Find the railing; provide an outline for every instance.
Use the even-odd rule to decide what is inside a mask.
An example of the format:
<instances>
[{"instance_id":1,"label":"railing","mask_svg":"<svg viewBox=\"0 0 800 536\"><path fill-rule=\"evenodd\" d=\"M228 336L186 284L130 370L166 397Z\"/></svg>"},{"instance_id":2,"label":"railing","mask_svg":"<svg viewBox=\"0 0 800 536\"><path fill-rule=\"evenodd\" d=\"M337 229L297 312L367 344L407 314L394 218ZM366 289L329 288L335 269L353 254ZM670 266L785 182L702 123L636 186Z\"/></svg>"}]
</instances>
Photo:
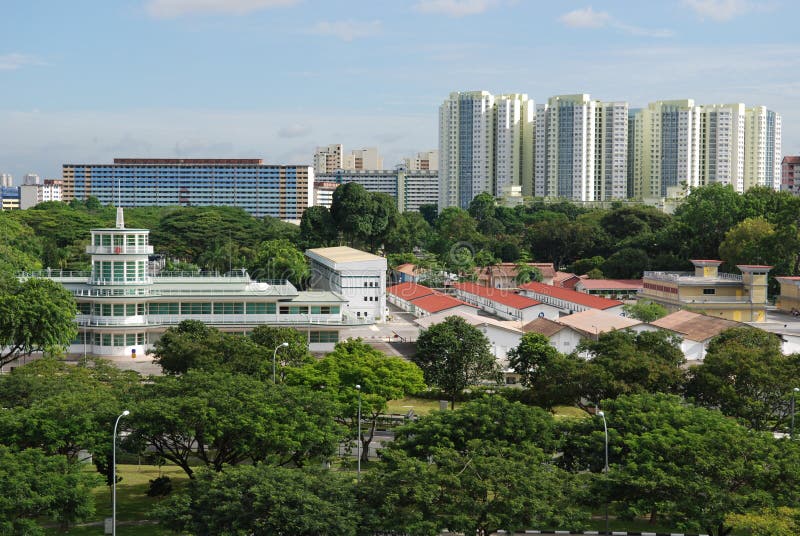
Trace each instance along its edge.
<instances>
[{"instance_id":1,"label":"railing","mask_svg":"<svg viewBox=\"0 0 800 536\"><path fill-rule=\"evenodd\" d=\"M148 285L152 283L151 278L145 277L141 279L131 280L111 278L112 279L100 278L95 278L90 281L90 284L95 285Z\"/></svg>"},{"instance_id":2,"label":"railing","mask_svg":"<svg viewBox=\"0 0 800 536\"><path fill-rule=\"evenodd\" d=\"M762 305L766 305L766 302L760 303L751 302L750 297L746 296L739 297L735 296L698 296L690 298L685 297L681 300L686 304L699 303L728 303L743 304Z\"/></svg>"},{"instance_id":3,"label":"railing","mask_svg":"<svg viewBox=\"0 0 800 536\"><path fill-rule=\"evenodd\" d=\"M211 297L220 296L240 296L257 295L261 296L270 295L292 298L298 294L295 288L281 288L274 286L270 286L262 290L249 288L241 289L163 289L141 288L99 288L77 289L72 290L72 295L80 297L162 297L207 296Z\"/></svg>"},{"instance_id":4,"label":"railing","mask_svg":"<svg viewBox=\"0 0 800 536\"><path fill-rule=\"evenodd\" d=\"M153 246L147 245L128 246L122 245L113 246L101 245L88 245L86 248L86 254L153 254Z\"/></svg>"},{"instance_id":5,"label":"railing","mask_svg":"<svg viewBox=\"0 0 800 536\"><path fill-rule=\"evenodd\" d=\"M735 281L742 281L743 279L742 275L721 272L713 277L696 276L694 272L671 272L649 271L644 271L644 279L649 279L675 282L683 278L690 278L698 280L712 280L717 279Z\"/></svg>"},{"instance_id":6,"label":"railing","mask_svg":"<svg viewBox=\"0 0 800 536\"><path fill-rule=\"evenodd\" d=\"M44 269L46 270L32 271L25 271L16 273L18 278L83 278L87 279L92 276L90 271L72 271L66 270Z\"/></svg>"},{"instance_id":7,"label":"railing","mask_svg":"<svg viewBox=\"0 0 800 536\"><path fill-rule=\"evenodd\" d=\"M266 324L273 325L277 324L300 325L341 326L363 325L368 323L365 319L345 318L325 318L321 316L282 315L189 315L154 315L131 317L91 317L87 315L79 315L75 322L81 327L146 326L176 325L185 320L195 320L214 325L233 325ZM140 320L135 322L129 322L132 317Z\"/></svg>"}]
</instances>

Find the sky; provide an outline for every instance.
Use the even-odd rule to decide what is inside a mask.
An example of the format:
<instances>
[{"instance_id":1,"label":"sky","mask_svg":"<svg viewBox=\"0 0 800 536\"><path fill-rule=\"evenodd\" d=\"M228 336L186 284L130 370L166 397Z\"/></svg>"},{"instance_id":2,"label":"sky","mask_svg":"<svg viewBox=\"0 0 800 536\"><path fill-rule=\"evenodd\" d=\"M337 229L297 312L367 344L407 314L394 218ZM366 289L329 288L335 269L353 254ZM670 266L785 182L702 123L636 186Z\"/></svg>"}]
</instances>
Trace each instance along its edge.
<instances>
[{"instance_id":1,"label":"sky","mask_svg":"<svg viewBox=\"0 0 800 536\"><path fill-rule=\"evenodd\" d=\"M796 0L611 0L542 2L533 0L4 0L0 4L0 172L13 174L17 185L26 172L57 179L64 163L110 163L114 157L177 157L262 158L270 164L311 164L315 146L343 143L345 151L377 145L387 168L418 152L435 149L438 143L438 107L451 91L486 90L495 93L526 93L539 104L558 94L588 93L597 100L625 100L634 108L656 100L693 98L697 104L744 102L747 106L764 105L783 116L783 154L800 154L800 39L796 28L800 7Z\"/></svg>"}]
</instances>

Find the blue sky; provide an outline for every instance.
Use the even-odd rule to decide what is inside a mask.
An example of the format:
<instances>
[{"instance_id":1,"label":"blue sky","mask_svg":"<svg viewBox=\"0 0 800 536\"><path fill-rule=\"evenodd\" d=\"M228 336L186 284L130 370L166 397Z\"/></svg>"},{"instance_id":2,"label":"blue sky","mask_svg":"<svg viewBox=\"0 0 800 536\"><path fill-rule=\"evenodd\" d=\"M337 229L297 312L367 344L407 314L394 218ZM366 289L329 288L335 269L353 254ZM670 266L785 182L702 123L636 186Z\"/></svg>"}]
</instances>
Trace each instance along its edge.
<instances>
[{"instance_id":1,"label":"blue sky","mask_svg":"<svg viewBox=\"0 0 800 536\"><path fill-rule=\"evenodd\" d=\"M378 145L388 167L417 152L437 147L437 107L450 91L475 89L527 93L539 103L556 94L587 93L600 100L627 100L633 108L658 99L694 98L697 103L737 102L767 106L783 115L783 154L800 154L800 40L795 25L800 16L800 3L790 0L612 0L539 2L534 0L4 0L0 5L0 172L12 173L18 182L27 171L58 178L62 163L103 163L118 157L260 157L271 163L310 163L314 146L340 142L349 149Z\"/></svg>"}]
</instances>

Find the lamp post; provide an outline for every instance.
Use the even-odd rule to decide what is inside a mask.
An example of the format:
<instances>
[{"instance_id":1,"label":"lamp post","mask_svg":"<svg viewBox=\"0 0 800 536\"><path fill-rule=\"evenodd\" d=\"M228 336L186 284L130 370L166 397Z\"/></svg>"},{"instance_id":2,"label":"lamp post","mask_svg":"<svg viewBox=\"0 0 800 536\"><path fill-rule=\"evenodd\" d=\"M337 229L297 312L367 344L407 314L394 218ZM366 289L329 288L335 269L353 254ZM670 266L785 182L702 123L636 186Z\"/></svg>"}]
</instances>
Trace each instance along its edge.
<instances>
[{"instance_id":1,"label":"lamp post","mask_svg":"<svg viewBox=\"0 0 800 536\"><path fill-rule=\"evenodd\" d=\"M287 347L289 346L288 342L283 342L274 349L273 358L272 368L273 384L276 384L276 356L277 352L280 348Z\"/></svg>"},{"instance_id":2,"label":"lamp post","mask_svg":"<svg viewBox=\"0 0 800 536\"><path fill-rule=\"evenodd\" d=\"M604 468L604 472L608 478L609 467L608 460L608 435L607 424L604 411L598 411L597 414L602 418L604 427L605 459ZM609 529L608 502L608 497L606 497L605 512L605 533L606 535L610 534ZM608 489L607 481L606 483L606 488Z\"/></svg>"},{"instance_id":3,"label":"lamp post","mask_svg":"<svg viewBox=\"0 0 800 536\"><path fill-rule=\"evenodd\" d=\"M795 418L796 396L799 391L800 393L800 388L796 387L792 389L791 408L791 416L790 435L790 439L793 440L794 438Z\"/></svg>"},{"instance_id":4,"label":"lamp post","mask_svg":"<svg viewBox=\"0 0 800 536\"><path fill-rule=\"evenodd\" d=\"M361 402L361 387L358 383L355 387L358 392L358 403L357 426L357 451L358 455L357 464L357 482L361 483L360 482L361 466Z\"/></svg>"},{"instance_id":5,"label":"lamp post","mask_svg":"<svg viewBox=\"0 0 800 536\"><path fill-rule=\"evenodd\" d=\"M116 457L116 448L117 430L118 424L121 418L130 414L129 410L124 410L117 418L115 422L112 443L112 536L116 536Z\"/></svg>"}]
</instances>

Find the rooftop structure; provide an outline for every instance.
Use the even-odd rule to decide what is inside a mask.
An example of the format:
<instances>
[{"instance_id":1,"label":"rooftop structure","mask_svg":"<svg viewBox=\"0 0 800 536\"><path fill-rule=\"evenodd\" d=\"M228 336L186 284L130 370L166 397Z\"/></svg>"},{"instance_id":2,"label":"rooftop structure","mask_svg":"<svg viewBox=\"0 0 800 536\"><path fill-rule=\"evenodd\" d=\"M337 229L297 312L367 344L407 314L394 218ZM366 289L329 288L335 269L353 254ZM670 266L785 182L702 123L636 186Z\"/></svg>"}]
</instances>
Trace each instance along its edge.
<instances>
[{"instance_id":1,"label":"rooftop structure","mask_svg":"<svg viewBox=\"0 0 800 536\"><path fill-rule=\"evenodd\" d=\"M691 261L695 267L695 272L644 272L643 287L639 297L648 299L662 305L671 311L687 308L699 312L739 322L764 322L766 318L767 292L767 275L772 267L761 265L737 265L742 275L718 272L721 260L700 259Z\"/></svg>"}]
</instances>

